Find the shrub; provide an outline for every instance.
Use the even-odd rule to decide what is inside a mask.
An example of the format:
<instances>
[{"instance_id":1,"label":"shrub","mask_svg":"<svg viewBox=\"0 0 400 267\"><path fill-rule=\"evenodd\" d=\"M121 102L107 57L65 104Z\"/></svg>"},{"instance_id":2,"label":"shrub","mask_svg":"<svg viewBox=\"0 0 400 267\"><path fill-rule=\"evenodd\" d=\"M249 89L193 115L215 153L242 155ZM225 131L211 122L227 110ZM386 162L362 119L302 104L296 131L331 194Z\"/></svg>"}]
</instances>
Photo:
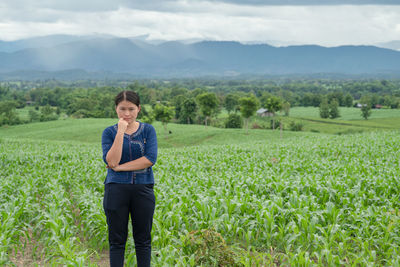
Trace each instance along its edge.
<instances>
[{"instance_id":1,"label":"shrub","mask_svg":"<svg viewBox=\"0 0 400 267\"><path fill-rule=\"evenodd\" d=\"M279 129L281 121L282 120L273 117L272 119L271 117L270 124L270 129Z\"/></svg>"},{"instance_id":2,"label":"shrub","mask_svg":"<svg viewBox=\"0 0 400 267\"><path fill-rule=\"evenodd\" d=\"M228 128L242 128L243 124L243 120L241 116L236 114L230 114L226 121L225 122L225 127Z\"/></svg>"},{"instance_id":3,"label":"shrub","mask_svg":"<svg viewBox=\"0 0 400 267\"><path fill-rule=\"evenodd\" d=\"M47 115L43 115L43 113L40 117L40 121L42 122L47 121L58 120L59 116L55 114Z\"/></svg>"},{"instance_id":4,"label":"shrub","mask_svg":"<svg viewBox=\"0 0 400 267\"><path fill-rule=\"evenodd\" d=\"M253 129L270 129L267 123L263 122L254 122L251 127Z\"/></svg>"},{"instance_id":5,"label":"shrub","mask_svg":"<svg viewBox=\"0 0 400 267\"><path fill-rule=\"evenodd\" d=\"M34 110L29 110L29 118L30 122L32 122L39 121L40 119L40 114Z\"/></svg>"},{"instance_id":6,"label":"shrub","mask_svg":"<svg viewBox=\"0 0 400 267\"><path fill-rule=\"evenodd\" d=\"M297 122L294 121L290 122L290 123L289 127L291 131L302 131L304 126L305 125L301 122Z\"/></svg>"},{"instance_id":7,"label":"shrub","mask_svg":"<svg viewBox=\"0 0 400 267\"><path fill-rule=\"evenodd\" d=\"M86 118L90 117L89 115L89 111L84 109L80 109L76 111L72 114L73 119L74 118Z\"/></svg>"},{"instance_id":8,"label":"shrub","mask_svg":"<svg viewBox=\"0 0 400 267\"><path fill-rule=\"evenodd\" d=\"M140 121L145 123L152 124L154 121L154 117L152 115L148 115L146 116L142 116L140 120Z\"/></svg>"},{"instance_id":9,"label":"shrub","mask_svg":"<svg viewBox=\"0 0 400 267\"><path fill-rule=\"evenodd\" d=\"M239 262L239 257L231 248L226 245L225 241L221 235L213 229L202 229L204 230L193 231L188 234L185 238L184 243L184 250L185 254L191 255L195 255L196 262L196 266L202 265L205 266L243 266L243 264Z\"/></svg>"},{"instance_id":10,"label":"shrub","mask_svg":"<svg viewBox=\"0 0 400 267\"><path fill-rule=\"evenodd\" d=\"M221 119L215 119L211 121L210 124L211 126L219 128L225 128L225 120Z\"/></svg>"}]
</instances>

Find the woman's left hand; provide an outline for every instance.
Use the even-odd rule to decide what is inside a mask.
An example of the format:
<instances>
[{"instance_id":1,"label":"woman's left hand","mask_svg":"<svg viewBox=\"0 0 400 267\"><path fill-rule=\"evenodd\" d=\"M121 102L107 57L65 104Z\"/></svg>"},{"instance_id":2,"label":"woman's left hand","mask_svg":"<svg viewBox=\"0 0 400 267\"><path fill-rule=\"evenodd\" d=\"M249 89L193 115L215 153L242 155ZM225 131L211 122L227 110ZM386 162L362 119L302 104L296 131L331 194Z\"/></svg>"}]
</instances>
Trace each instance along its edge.
<instances>
[{"instance_id":1,"label":"woman's left hand","mask_svg":"<svg viewBox=\"0 0 400 267\"><path fill-rule=\"evenodd\" d=\"M114 171L118 172L119 170L120 165L118 165L113 168L110 168L107 164L106 168L108 168L109 170L109 168L113 170Z\"/></svg>"}]
</instances>

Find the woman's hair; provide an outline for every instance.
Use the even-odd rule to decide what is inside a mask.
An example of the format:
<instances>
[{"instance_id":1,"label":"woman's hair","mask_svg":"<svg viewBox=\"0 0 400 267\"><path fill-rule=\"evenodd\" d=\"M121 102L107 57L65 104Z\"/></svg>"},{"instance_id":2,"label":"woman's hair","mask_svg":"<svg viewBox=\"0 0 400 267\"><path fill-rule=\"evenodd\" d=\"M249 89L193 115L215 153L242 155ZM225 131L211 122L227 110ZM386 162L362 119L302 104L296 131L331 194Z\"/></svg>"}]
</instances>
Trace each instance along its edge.
<instances>
[{"instance_id":1,"label":"woman's hair","mask_svg":"<svg viewBox=\"0 0 400 267\"><path fill-rule=\"evenodd\" d=\"M127 90L120 92L115 98L115 106L118 106L119 103L123 101L128 101L138 106L140 105L140 100L139 96L136 92Z\"/></svg>"}]
</instances>

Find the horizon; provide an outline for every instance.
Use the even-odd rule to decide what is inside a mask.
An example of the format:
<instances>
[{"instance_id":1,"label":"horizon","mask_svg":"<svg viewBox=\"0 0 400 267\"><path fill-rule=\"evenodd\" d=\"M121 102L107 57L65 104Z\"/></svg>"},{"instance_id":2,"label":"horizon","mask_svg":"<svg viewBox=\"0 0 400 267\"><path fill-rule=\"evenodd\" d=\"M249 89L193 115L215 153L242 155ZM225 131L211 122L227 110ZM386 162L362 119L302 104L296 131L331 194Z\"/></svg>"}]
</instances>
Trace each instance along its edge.
<instances>
[{"instance_id":1,"label":"horizon","mask_svg":"<svg viewBox=\"0 0 400 267\"><path fill-rule=\"evenodd\" d=\"M7 43L12 43L28 41L39 41L48 38L74 38L76 39L56 42L56 45L61 44L79 41L88 40L99 38L108 39L124 39L129 40L133 42L138 41L147 43L153 45L158 45L170 42L178 42L184 44L191 44L203 42L226 42L239 43L243 45L266 45L278 48L280 47L299 46L315 46L327 48L343 47L348 46L372 46L384 48L391 44L398 44L399 48L400 48L400 36L399 39L387 41L388 42L369 44L343 44L331 46L312 43L281 44L277 44L275 40L257 41L258 40L250 41L243 41L231 39L232 40L224 40L202 39L187 39L165 40L160 39L154 40L148 39L148 35L128 36L119 36L108 34L102 34L96 33L84 35L80 35L66 34L58 33L60 34L53 34L37 36L22 38L14 40L6 40L0 39L0 42ZM399 49L388 48L399 52Z\"/></svg>"}]
</instances>

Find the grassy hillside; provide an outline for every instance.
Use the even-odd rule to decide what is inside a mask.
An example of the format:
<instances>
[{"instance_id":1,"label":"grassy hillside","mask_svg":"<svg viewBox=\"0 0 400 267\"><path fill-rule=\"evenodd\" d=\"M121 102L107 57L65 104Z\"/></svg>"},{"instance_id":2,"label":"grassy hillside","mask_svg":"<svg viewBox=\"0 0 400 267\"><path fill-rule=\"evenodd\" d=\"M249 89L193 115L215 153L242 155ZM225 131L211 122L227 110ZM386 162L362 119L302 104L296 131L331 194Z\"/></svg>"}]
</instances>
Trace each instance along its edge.
<instances>
[{"instance_id":1,"label":"grassy hillside","mask_svg":"<svg viewBox=\"0 0 400 267\"><path fill-rule=\"evenodd\" d=\"M212 127L207 127L200 125L194 125L168 124L168 132L165 132L163 126L158 122L154 122L154 126L158 135L159 147L178 147L205 144L237 144L258 141L269 143L271 140L280 139L280 135L279 131L259 130L251 129L247 135L244 129L223 129ZM96 143L100 144L102 131L107 127L116 123L116 119L68 119L46 122L33 123L8 127L0 127L0 137L8 137L41 140L47 140L73 142L79 142ZM282 138L289 138L303 135L306 133L284 132ZM173 132L170 135L169 131Z\"/></svg>"},{"instance_id":2,"label":"grassy hillside","mask_svg":"<svg viewBox=\"0 0 400 267\"><path fill-rule=\"evenodd\" d=\"M400 109L373 109L371 116L368 120L362 119L360 109L356 108L339 107L340 117L335 119L321 119L319 115L319 108L313 107L295 107L290 110L290 116L286 117L279 113L277 113L276 119L284 121L284 129L288 131L290 122L301 122L304 126L302 131L332 134L341 134L354 133L375 130L387 130L400 129ZM188 145L196 145L205 142L213 144L218 144L228 142L243 142L247 140L270 138L275 138L277 134L254 131L250 137L244 134L243 130L230 130L226 131L219 129L210 127L208 132L203 133L202 126L196 125L192 125L186 128L186 125L170 124L169 129L174 133L160 143L162 147L176 147ZM32 133L34 139L37 131L38 135L45 134L47 139L54 140L63 140L63 138L86 142L98 142L99 135L104 127L114 123L114 120L102 119L91 120L76 122L70 119L65 119L65 126L59 123L53 124L47 124L46 128L51 129L55 127L60 128L59 132L41 133L41 124L35 126L27 125L21 127L28 127L27 132ZM254 116L251 120L250 127L255 123L270 126L270 118L262 118ZM28 120L29 117L28 112L34 107L24 107L26 108L17 110L20 117L24 120ZM229 115L223 108L218 116L218 120L222 123ZM10 133L19 137L29 133L21 134L17 132L21 130L18 128L4 134ZM156 122L154 125L158 131L159 135L165 135L160 125ZM0 127L0 136L2 136L2 130ZM50 136L55 133L59 136ZM145 109L151 110L150 106ZM292 136L288 132L286 135ZM230 136L234 136L231 140Z\"/></svg>"},{"instance_id":3,"label":"grassy hillside","mask_svg":"<svg viewBox=\"0 0 400 267\"><path fill-rule=\"evenodd\" d=\"M283 116L278 113L275 120L282 120L285 129L289 129L290 122L299 122L303 124L303 131L333 134L342 134L355 133L367 131L400 129L400 110L392 109L372 110L372 116L367 120L361 118L361 113L360 109L354 108L339 108L341 117L334 119L322 119L319 115L319 108L311 107L295 107L290 110L290 116L288 117ZM252 123L262 123L269 125L271 118L252 117Z\"/></svg>"},{"instance_id":4,"label":"grassy hillside","mask_svg":"<svg viewBox=\"0 0 400 267\"><path fill-rule=\"evenodd\" d=\"M308 117L319 118L319 107L295 107L290 109L290 117ZM340 117L335 120L365 120L361 116L361 111L359 108L347 107L339 107ZM371 115L368 120L371 120L383 118L400 118L400 109L372 109Z\"/></svg>"}]
</instances>

